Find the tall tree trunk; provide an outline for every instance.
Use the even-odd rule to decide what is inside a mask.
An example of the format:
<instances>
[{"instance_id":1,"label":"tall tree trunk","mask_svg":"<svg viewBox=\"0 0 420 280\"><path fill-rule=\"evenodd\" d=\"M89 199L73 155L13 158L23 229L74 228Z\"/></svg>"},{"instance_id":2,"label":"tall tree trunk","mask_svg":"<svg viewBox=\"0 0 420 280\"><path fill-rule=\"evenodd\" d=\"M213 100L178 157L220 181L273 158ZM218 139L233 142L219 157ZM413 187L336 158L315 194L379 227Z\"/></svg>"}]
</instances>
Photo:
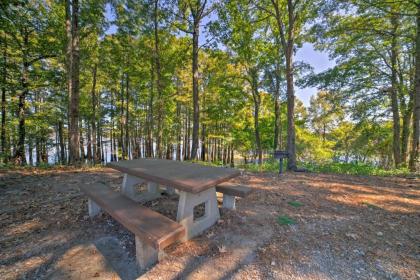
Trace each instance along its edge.
<instances>
[{"instance_id":1,"label":"tall tree trunk","mask_svg":"<svg viewBox=\"0 0 420 280\"><path fill-rule=\"evenodd\" d=\"M121 103L120 110L120 128L119 141L119 145L121 148L121 156L124 161L126 158L125 148L124 141L124 124L125 120L124 111L124 98L125 100L124 93L124 75L123 73L121 79L120 98Z\"/></svg>"},{"instance_id":2,"label":"tall tree trunk","mask_svg":"<svg viewBox=\"0 0 420 280\"><path fill-rule=\"evenodd\" d=\"M97 64L95 63L92 70L92 78L93 76L92 83L91 95L92 107L92 118L91 123L92 133L91 138L92 136L93 157L93 162L96 163L99 161L100 151L97 147L96 141L97 135L97 129L96 125L97 119L96 108L97 104L96 91L97 69Z\"/></svg>"},{"instance_id":3,"label":"tall tree trunk","mask_svg":"<svg viewBox=\"0 0 420 280\"><path fill-rule=\"evenodd\" d=\"M416 22L417 26L416 41L416 48L415 55L416 55L415 62L415 88L414 95L413 123L412 144L409 165L411 171L413 172L417 171L418 165L418 160L420 145L420 3L417 3L417 13Z\"/></svg>"},{"instance_id":4,"label":"tall tree trunk","mask_svg":"<svg viewBox=\"0 0 420 280\"><path fill-rule=\"evenodd\" d=\"M274 132L274 138L273 149L275 150L279 149L279 140L280 120L280 103L279 99L280 95L280 64L278 59L275 66L274 81L274 111L275 115ZM279 51L279 55L280 57L280 53Z\"/></svg>"},{"instance_id":5,"label":"tall tree trunk","mask_svg":"<svg viewBox=\"0 0 420 280\"><path fill-rule=\"evenodd\" d=\"M156 149L158 158L162 158L162 142L163 124L164 100L162 96L163 90L161 75L161 68L159 47L158 20L158 14L159 0L154 0L154 11L153 15L154 27L154 56L156 72L156 78L157 100L157 108L158 112L157 121Z\"/></svg>"},{"instance_id":6,"label":"tall tree trunk","mask_svg":"<svg viewBox=\"0 0 420 280\"><path fill-rule=\"evenodd\" d=\"M3 67L2 76L1 99L1 119L2 117L1 124L1 137L0 135L1 141L1 149L0 151L2 156L0 160L1 160L6 163L8 160L9 151L7 150L6 143L6 94L7 72L7 40L6 33L4 34L3 51Z\"/></svg>"},{"instance_id":7,"label":"tall tree trunk","mask_svg":"<svg viewBox=\"0 0 420 280\"><path fill-rule=\"evenodd\" d=\"M79 70L79 23L78 19L79 13L79 0L73 0L71 12L72 16L71 25L71 64L71 72L70 70L71 82L70 108L69 129L69 164L76 164L80 161L79 146L80 139L79 138Z\"/></svg>"},{"instance_id":8,"label":"tall tree trunk","mask_svg":"<svg viewBox=\"0 0 420 280\"><path fill-rule=\"evenodd\" d=\"M258 159L258 163L261 167L262 163L262 151L260 134L259 119L259 113L261 101L261 97L258 88L258 74L256 70L252 70L251 76L251 80L252 94L254 105L254 127L256 144Z\"/></svg>"},{"instance_id":9,"label":"tall tree trunk","mask_svg":"<svg viewBox=\"0 0 420 280\"><path fill-rule=\"evenodd\" d=\"M392 16L391 20L393 27L392 37L391 42L391 84L392 86L390 94L391 94L391 104L393 123L393 148L394 164L397 169L400 165L401 161L400 132L400 117L398 99L398 92L397 69L397 59L398 55L397 44L397 34L398 24L396 16Z\"/></svg>"},{"instance_id":10,"label":"tall tree trunk","mask_svg":"<svg viewBox=\"0 0 420 280\"><path fill-rule=\"evenodd\" d=\"M23 42L22 53L23 65L21 81L22 91L19 95L18 100L18 119L19 117L18 134L19 134L18 141L15 158L15 161L17 164L24 165L26 164L25 147L25 122L26 96L28 95L29 91L28 71L29 71L28 53L29 41L29 35L26 29L21 33L23 33Z\"/></svg>"},{"instance_id":11,"label":"tall tree trunk","mask_svg":"<svg viewBox=\"0 0 420 280\"><path fill-rule=\"evenodd\" d=\"M295 21L296 17L295 12L295 3L291 0L287 1L288 22L287 27L284 23L282 18L283 16L280 10L279 2L274 0L270 0L274 8L276 21L280 37L279 41L282 47L286 61L286 72L287 94L287 149L289 156L287 163L287 170L297 170L296 161L296 139L294 115L295 103L294 82L293 53L295 34Z\"/></svg>"},{"instance_id":12,"label":"tall tree trunk","mask_svg":"<svg viewBox=\"0 0 420 280\"><path fill-rule=\"evenodd\" d=\"M181 114L181 107L178 101L176 107L177 125L177 139L176 156L176 160L179 161L181 160L181 133L182 129Z\"/></svg>"},{"instance_id":13,"label":"tall tree trunk","mask_svg":"<svg viewBox=\"0 0 420 280\"><path fill-rule=\"evenodd\" d=\"M200 22L199 18L195 17L194 16L193 33L193 38L192 64L193 86L193 125L192 140L191 159L195 160L197 156L197 152L199 141L199 120L200 116L199 107L199 94L198 81L199 77L198 66L198 56L199 48L198 44L199 34L199 26Z\"/></svg>"},{"instance_id":14,"label":"tall tree trunk","mask_svg":"<svg viewBox=\"0 0 420 280\"><path fill-rule=\"evenodd\" d=\"M153 157L153 140L152 135L154 126L153 115L154 90L154 64L152 60L151 65L151 74L150 91L148 103L147 122L147 134L146 153L146 157Z\"/></svg>"},{"instance_id":15,"label":"tall tree trunk","mask_svg":"<svg viewBox=\"0 0 420 280\"><path fill-rule=\"evenodd\" d=\"M129 87L129 76L130 75L126 74L126 99L125 126L125 158L129 159L129 135L129 104L130 100Z\"/></svg>"},{"instance_id":16,"label":"tall tree trunk","mask_svg":"<svg viewBox=\"0 0 420 280\"><path fill-rule=\"evenodd\" d=\"M289 156L287 163L288 170L296 170L297 166L296 165L296 147L295 140L296 142L295 129L294 113L295 101L294 88L293 65L293 41L288 43L288 50L286 54L286 69L287 91L287 121L288 125L287 130L288 131L287 138L287 149Z\"/></svg>"}]
</instances>

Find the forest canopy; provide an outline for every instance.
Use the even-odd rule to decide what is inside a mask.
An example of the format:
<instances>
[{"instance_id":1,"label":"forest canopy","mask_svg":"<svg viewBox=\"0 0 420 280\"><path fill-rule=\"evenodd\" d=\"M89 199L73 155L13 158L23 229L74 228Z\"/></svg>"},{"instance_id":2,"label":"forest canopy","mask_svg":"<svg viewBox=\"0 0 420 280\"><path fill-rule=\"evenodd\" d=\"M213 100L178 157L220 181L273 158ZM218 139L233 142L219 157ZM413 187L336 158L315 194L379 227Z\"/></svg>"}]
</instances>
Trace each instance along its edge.
<instances>
[{"instance_id":1,"label":"forest canopy","mask_svg":"<svg viewBox=\"0 0 420 280\"><path fill-rule=\"evenodd\" d=\"M343 163L359 163L387 169L408 168L412 171L419 170L420 82L420 0L385 1L373 0L164 0L36 0L20 1L5 0L0 3L0 68L1 114L0 148L2 164L26 165L99 163L143 157L163 158L177 160L197 160L232 166L240 162L264 164L276 149L288 151L287 168L294 171L304 164ZM335 65L318 74L307 64L296 59L296 53L305 43L327 53ZM295 97L298 87L318 87L318 93L311 97L308 107Z\"/></svg>"}]
</instances>

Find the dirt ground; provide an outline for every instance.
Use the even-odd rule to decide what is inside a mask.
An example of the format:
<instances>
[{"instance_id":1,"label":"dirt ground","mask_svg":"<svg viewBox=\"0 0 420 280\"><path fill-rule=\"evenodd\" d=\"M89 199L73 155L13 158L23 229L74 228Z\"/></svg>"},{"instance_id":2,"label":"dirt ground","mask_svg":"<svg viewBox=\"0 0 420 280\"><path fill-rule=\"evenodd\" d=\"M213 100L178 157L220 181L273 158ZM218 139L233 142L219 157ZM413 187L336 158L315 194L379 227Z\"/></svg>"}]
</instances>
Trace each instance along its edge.
<instances>
[{"instance_id":1,"label":"dirt ground","mask_svg":"<svg viewBox=\"0 0 420 280\"><path fill-rule=\"evenodd\" d=\"M100 181L116 189L121 185L123 175L119 173L106 168L81 170L67 169L20 171L8 171L0 174L0 279L145 279L420 279L420 181L415 179L366 177L301 173L283 175L244 173L237 181L252 187L256 191L246 198L237 200L237 211L221 210L221 221L197 238L181 244L175 244L165 250L166 257L149 271L138 271L135 264L134 236L106 214L90 220L87 215L87 199L80 192L78 186L82 183ZM177 197L164 196L157 201L152 202L147 205L172 219L176 216Z\"/></svg>"}]
</instances>

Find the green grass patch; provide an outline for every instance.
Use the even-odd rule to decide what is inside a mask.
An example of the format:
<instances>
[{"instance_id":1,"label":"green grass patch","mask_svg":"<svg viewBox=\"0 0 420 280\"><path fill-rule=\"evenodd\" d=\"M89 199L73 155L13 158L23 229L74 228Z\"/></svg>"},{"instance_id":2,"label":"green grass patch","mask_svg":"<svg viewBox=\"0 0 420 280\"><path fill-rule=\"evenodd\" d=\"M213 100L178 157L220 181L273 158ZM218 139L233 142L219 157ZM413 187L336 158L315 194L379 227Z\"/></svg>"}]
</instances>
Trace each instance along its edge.
<instances>
[{"instance_id":1,"label":"green grass patch","mask_svg":"<svg viewBox=\"0 0 420 280\"><path fill-rule=\"evenodd\" d=\"M304 204L298 201L289 201L288 204L294 207L298 208L304 206Z\"/></svg>"},{"instance_id":2,"label":"green grass patch","mask_svg":"<svg viewBox=\"0 0 420 280\"><path fill-rule=\"evenodd\" d=\"M277 218L277 222L281 225L292 225L296 224L296 221L291 218L290 217L286 215L282 215Z\"/></svg>"},{"instance_id":3,"label":"green grass patch","mask_svg":"<svg viewBox=\"0 0 420 280\"><path fill-rule=\"evenodd\" d=\"M348 175L377 176L407 176L411 175L409 170L407 168L391 169L387 170L376 166L366 164L358 163L351 163L331 162L326 163L308 163L304 164L305 168L312 172L321 173L350 174Z\"/></svg>"}]
</instances>

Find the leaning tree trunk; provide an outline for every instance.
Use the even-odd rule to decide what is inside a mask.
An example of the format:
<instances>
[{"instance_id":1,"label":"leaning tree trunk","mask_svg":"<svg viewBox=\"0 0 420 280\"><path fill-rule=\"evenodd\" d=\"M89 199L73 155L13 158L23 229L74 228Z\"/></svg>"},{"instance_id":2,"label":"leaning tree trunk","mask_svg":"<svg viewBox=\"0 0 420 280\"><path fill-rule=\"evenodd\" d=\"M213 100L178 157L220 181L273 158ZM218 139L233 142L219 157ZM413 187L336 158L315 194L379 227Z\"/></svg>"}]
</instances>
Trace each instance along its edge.
<instances>
[{"instance_id":1,"label":"leaning tree trunk","mask_svg":"<svg viewBox=\"0 0 420 280\"><path fill-rule=\"evenodd\" d=\"M410 158L409 166L411 171L413 172L417 171L418 160L420 145L420 4L417 4L417 16L416 20L417 26L416 45L415 72L415 87L414 96L413 123L412 144Z\"/></svg>"}]
</instances>

